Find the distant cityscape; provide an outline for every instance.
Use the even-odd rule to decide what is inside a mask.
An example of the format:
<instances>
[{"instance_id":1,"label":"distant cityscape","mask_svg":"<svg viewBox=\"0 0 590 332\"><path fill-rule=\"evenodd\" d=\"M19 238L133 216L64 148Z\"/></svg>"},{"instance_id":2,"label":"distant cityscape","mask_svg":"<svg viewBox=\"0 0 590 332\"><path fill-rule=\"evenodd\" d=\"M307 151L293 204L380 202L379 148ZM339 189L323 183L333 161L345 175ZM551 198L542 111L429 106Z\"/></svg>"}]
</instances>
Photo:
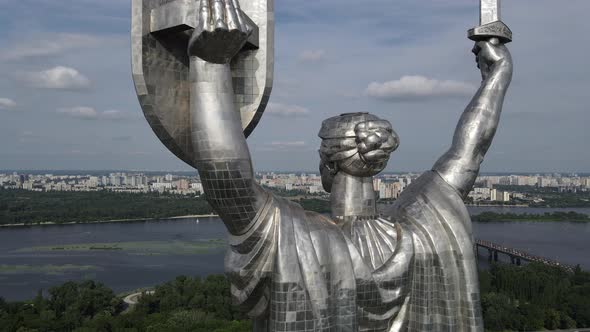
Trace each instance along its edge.
<instances>
[{"instance_id":1,"label":"distant cityscape","mask_svg":"<svg viewBox=\"0 0 590 332\"><path fill-rule=\"evenodd\" d=\"M103 190L115 192L138 193L146 193L153 192L186 195L201 195L203 191L203 186L198 176L193 176L174 174L151 175L143 173L125 172L116 172L102 175L30 174L22 172L11 173L0 173L0 188L7 189L17 189L33 191L99 191ZM586 192L590 190L590 176L581 176L577 174L556 174L502 175L483 175L478 178L473 190L468 197L474 202L499 202L508 203L514 200L523 201L538 202L541 198L532 196L528 193L519 192L519 187L555 188L558 192ZM266 187L289 192L295 191L305 195L323 196L328 194L323 190L320 174L310 173L258 172L256 176L260 184ZM385 174L374 178L374 190L379 193L380 199L395 200L421 173L406 173L404 174ZM503 188L509 186L510 190L499 190L496 186Z\"/></svg>"}]
</instances>

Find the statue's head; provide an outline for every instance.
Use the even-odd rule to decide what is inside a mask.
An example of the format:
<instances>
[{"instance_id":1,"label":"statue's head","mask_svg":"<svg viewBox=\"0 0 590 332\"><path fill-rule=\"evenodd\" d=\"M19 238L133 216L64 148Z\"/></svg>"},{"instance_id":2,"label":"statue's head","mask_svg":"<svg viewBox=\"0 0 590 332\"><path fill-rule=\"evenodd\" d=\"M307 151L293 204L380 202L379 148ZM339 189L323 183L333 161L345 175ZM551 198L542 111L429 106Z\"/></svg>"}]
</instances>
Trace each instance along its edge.
<instances>
[{"instance_id":1,"label":"statue's head","mask_svg":"<svg viewBox=\"0 0 590 332\"><path fill-rule=\"evenodd\" d=\"M359 177L370 177L376 175L385 169L389 160L391 153L396 150L399 145L399 138L388 121L368 113L349 113L327 119L323 122L319 135L323 140L319 151L321 160L320 169L324 188L327 192L331 192L333 178L340 172Z\"/></svg>"}]
</instances>

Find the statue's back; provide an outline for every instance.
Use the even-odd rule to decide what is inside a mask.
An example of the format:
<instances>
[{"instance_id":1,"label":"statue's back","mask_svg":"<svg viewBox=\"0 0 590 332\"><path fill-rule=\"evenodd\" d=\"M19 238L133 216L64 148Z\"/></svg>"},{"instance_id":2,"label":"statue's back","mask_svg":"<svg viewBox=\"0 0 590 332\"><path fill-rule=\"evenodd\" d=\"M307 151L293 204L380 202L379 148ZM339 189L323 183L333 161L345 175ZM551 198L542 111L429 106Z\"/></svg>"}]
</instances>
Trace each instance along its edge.
<instances>
[{"instance_id":1,"label":"statue's back","mask_svg":"<svg viewBox=\"0 0 590 332\"><path fill-rule=\"evenodd\" d=\"M484 331L479 296L479 287L470 216L459 193L439 176L436 171L429 171L412 183L390 209L386 212L412 233L414 242L414 254L413 275L408 316L408 330L413 331Z\"/></svg>"}]
</instances>

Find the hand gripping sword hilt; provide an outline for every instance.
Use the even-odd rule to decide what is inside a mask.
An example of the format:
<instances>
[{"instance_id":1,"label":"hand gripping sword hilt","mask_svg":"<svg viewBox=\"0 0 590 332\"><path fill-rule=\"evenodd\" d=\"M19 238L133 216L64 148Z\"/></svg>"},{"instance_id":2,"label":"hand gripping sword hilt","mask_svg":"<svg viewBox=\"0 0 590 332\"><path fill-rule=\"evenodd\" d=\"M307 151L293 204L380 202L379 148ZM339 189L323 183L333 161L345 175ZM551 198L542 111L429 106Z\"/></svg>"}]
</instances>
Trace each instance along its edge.
<instances>
[{"instance_id":1,"label":"hand gripping sword hilt","mask_svg":"<svg viewBox=\"0 0 590 332\"><path fill-rule=\"evenodd\" d=\"M504 44L512 42L512 32L506 24L501 21L496 21L468 30L468 38L474 41L488 40L492 38L497 38Z\"/></svg>"}]
</instances>

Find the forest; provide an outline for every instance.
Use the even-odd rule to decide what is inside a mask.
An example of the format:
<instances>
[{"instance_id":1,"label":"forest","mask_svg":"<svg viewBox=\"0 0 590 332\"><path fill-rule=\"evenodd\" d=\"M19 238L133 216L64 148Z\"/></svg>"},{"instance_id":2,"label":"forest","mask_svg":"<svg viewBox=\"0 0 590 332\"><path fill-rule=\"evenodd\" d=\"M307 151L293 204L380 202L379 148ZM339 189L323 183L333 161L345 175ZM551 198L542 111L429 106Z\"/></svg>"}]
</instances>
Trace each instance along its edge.
<instances>
[{"instance_id":1,"label":"forest","mask_svg":"<svg viewBox=\"0 0 590 332\"><path fill-rule=\"evenodd\" d=\"M103 331L154 332L158 331L235 332L251 332L252 326L243 314L231 306L229 283L224 276L214 275L205 278L181 276L172 281L156 287L154 294L141 296L138 304L131 308L126 308L120 297L102 284L91 281L77 283L71 282L52 288L29 301L8 303L0 298L0 331L13 332L71 331L80 332ZM523 331L563 329L590 327L590 273L582 271L579 267L572 273L538 264L531 264L520 267L509 265L495 265L490 270L480 271L481 295L484 320L487 331Z\"/></svg>"},{"instance_id":2,"label":"forest","mask_svg":"<svg viewBox=\"0 0 590 332\"><path fill-rule=\"evenodd\" d=\"M493 331L536 331L545 329L550 330L590 327L590 273L582 271L578 265L573 274L559 268L533 263L520 268L512 265L495 265L488 271L480 271L480 285L482 300L482 306L486 330Z\"/></svg>"},{"instance_id":3,"label":"forest","mask_svg":"<svg viewBox=\"0 0 590 332\"><path fill-rule=\"evenodd\" d=\"M19 190L0 190L0 225L13 224L65 223L75 222L79 223L111 220L148 218L153 219L177 216L209 214L214 212L203 197L153 193L118 193L105 191L91 192L38 192Z\"/></svg>"},{"instance_id":4,"label":"forest","mask_svg":"<svg viewBox=\"0 0 590 332\"><path fill-rule=\"evenodd\" d=\"M127 308L121 298L103 285L92 281L87 281L79 283L71 282L50 289L44 297L41 293L32 301L8 303L0 299L0 332L35 332L64 331L85 332L98 331L102 332L117 331L137 332L141 331L152 332L170 331L218 332L252 332L251 323L231 306L229 283L224 276L212 275L204 279L181 276L170 282L156 287L154 295L144 295L135 307Z\"/></svg>"}]
</instances>

